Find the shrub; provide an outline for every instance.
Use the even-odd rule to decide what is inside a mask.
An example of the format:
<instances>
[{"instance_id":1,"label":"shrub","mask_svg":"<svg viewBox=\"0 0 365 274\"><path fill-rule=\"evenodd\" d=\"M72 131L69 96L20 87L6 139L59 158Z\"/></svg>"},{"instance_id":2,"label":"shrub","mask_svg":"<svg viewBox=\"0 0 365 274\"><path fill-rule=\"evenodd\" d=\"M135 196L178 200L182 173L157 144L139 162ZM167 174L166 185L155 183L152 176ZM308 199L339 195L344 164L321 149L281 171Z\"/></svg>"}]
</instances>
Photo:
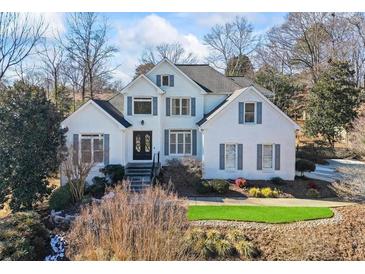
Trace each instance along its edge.
<instances>
[{"instance_id":1,"label":"shrub","mask_svg":"<svg viewBox=\"0 0 365 274\"><path fill-rule=\"evenodd\" d=\"M42 223L40 217L37 213L30 211L26 212L20 212L12 214L0 220L0 261L7 260L12 260L16 261L23 260L43 260L45 256L50 253L50 247L49 243L50 239L49 234L47 230Z\"/></svg>"},{"instance_id":2,"label":"shrub","mask_svg":"<svg viewBox=\"0 0 365 274\"><path fill-rule=\"evenodd\" d=\"M186 209L176 195L159 187L148 188L141 192L137 193L127 191L121 186L117 186L114 190L115 196L111 199L107 199L100 204L94 203L86 206L81 210L80 214L72 224L68 236L69 242L66 256L72 260L180 260L195 259L195 257L183 250L183 239L188 223L186 217Z\"/></svg>"},{"instance_id":3,"label":"shrub","mask_svg":"<svg viewBox=\"0 0 365 274\"><path fill-rule=\"evenodd\" d=\"M213 191L219 194L226 194L229 190L229 183L227 181L223 180L214 180L210 181L210 183L211 186Z\"/></svg>"},{"instance_id":4,"label":"shrub","mask_svg":"<svg viewBox=\"0 0 365 274\"><path fill-rule=\"evenodd\" d=\"M124 167L122 165L116 164L109 164L111 165L106 165L105 167L100 169L100 172L102 172L108 180L109 178L112 184L116 184L118 181L122 181L124 179L125 171Z\"/></svg>"},{"instance_id":5,"label":"shrub","mask_svg":"<svg viewBox=\"0 0 365 274\"><path fill-rule=\"evenodd\" d=\"M252 197L261 197L261 192L259 188L253 187L249 189L249 195Z\"/></svg>"},{"instance_id":6,"label":"shrub","mask_svg":"<svg viewBox=\"0 0 365 274\"><path fill-rule=\"evenodd\" d=\"M240 188L242 188L246 186L247 184L247 180L243 178L237 178L235 181L235 185Z\"/></svg>"},{"instance_id":7,"label":"shrub","mask_svg":"<svg viewBox=\"0 0 365 274\"><path fill-rule=\"evenodd\" d=\"M213 190L211 186L208 181L202 181L204 182L199 182L195 185L196 189L196 191L200 194L206 194L212 192Z\"/></svg>"},{"instance_id":8,"label":"shrub","mask_svg":"<svg viewBox=\"0 0 365 274\"><path fill-rule=\"evenodd\" d=\"M162 172L163 180L166 183L171 180L176 189L180 186L189 186L194 187L198 183L199 183L202 177L202 169L201 162L194 159L190 158L188 159L183 159L181 160L177 159L167 160L167 166L164 167Z\"/></svg>"},{"instance_id":9,"label":"shrub","mask_svg":"<svg viewBox=\"0 0 365 274\"><path fill-rule=\"evenodd\" d=\"M93 184L90 185L86 187L85 193L88 194L89 194L95 198L97 198L99 199L104 195L107 184L107 179L104 177L99 177L97 176L93 178Z\"/></svg>"},{"instance_id":10,"label":"shrub","mask_svg":"<svg viewBox=\"0 0 365 274\"><path fill-rule=\"evenodd\" d=\"M272 183L276 185L284 185L285 183L285 181L280 177L275 177L271 178Z\"/></svg>"},{"instance_id":11,"label":"shrub","mask_svg":"<svg viewBox=\"0 0 365 274\"><path fill-rule=\"evenodd\" d=\"M318 190L313 188L309 188L306 193L306 196L310 198L319 198L320 196L320 194Z\"/></svg>"},{"instance_id":12,"label":"shrub","mask_svg":"<svg viewBox=\"0 0 365 274\"><path fill-rule=\"evenodd\" d=\"M68 184L65 185L60 187L56 189L51 193L49 201L49 208L57 211L66 209L66 208L70 207L73 203L72 195Z\"/></svg>"},{"instance_id":13,"label":"shrub","mask_svg":"<svg viewBox=\"0 0 365 274\"><path fill-rule=\"evenodd\" d=\"M318 189L317 190L319 189L318 185L314 182L310 182L307 184L307 188L312 189L310 188L314 189Z\"/></svg>"},{"instance_id":14,"label":"shrub","mask_svg":"<svg viewBox=\"0 0 365 274\"><path fill-rule=\"evenodd\" d=\"M295 164L295 167L296 171L300 172L302 177L304 176L304 172L311 172L315 171L315 167L316 169L314 162L304 159L298 159Z\"/></svg>"},{"instance_id":15,"label":"shrub","mask_svg":"<svg viewBox=\"0 0 365 274\"><path fill-rule=\"evenodd\" d=\"M254 187L253 187L249 189L249 195L253 197L270 198L275 198L279 196L279 191L275 189L273 190L269 187L262 188L262 189Z\"/></svg>"}]
</instances>

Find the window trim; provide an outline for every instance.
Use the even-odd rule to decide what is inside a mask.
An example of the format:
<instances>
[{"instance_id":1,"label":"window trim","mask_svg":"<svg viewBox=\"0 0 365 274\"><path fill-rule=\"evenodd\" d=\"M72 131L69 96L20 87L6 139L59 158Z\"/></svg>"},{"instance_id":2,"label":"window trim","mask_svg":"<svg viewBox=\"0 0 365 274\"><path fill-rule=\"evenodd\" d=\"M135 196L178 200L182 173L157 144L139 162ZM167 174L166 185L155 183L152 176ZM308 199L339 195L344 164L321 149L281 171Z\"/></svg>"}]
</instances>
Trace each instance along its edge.
<instances>
[{"instance_id":1,"label":"window trim","mask_svg":"<svg viewBox=\"0 0 365 274\"><path fill-rule=\"evenodd\" d=\"M172 156L180 157L185 156L192 156L193 147L193 143L192 130L190 129L170 129L169 132L169 155ZM183 150L184 152L182 154L178 153L178 141L177 134L180 133L184 133L183 136ZM186 146L185 138L185 134L188 133L190 134L190 147L191 145L190 153L185 153L185 144ZM174 134L176 135L175 151L176 151L175 153L171 153L171 135Z\"/></svg>"},{"instance_id":2,"label":"window trim","mask_svg":"<svg viewBox=\"0 0 365 274\"><path fill-rule=\"evenodd\" d=\"M224 160L225 164L224 166L224 170L229 171L236 171L238 167L237 161L238 159L238 143L228 142L229 143L224 143L225 147L224 152ZM234 164L234 168L227 168L226 162L227 163L226 159L227 151L227 145L235 145L235 155Z\"/></svg>"},{"instance_id":3,"label":"window trim","mask_svg":"<svg viewBox=\"0 0 365 274\"><path fill-rule=\"evenodd\" d=\"M162 74L161 76L160 74L160 78L161 86L164 87L169 87L170 85L170 75L168 74ZM167 77L168 80L167 85L164 85L163 82L163 77Z\"/></svg>"},{"instance_id":4,"label":"window trim","mask_svg":"<svg viewBox=\"0 0 365 274\"><path fill-rule=\"evenodd\" d=\"M81 144L82 139L91 139L91 155L92 163L97 166L99 166L104 165L105 149L104 150L105 142L104 133L93 133L87 132L89 133L80 133L79 136L79 145L78 162L81 163L82 159L82 142ZM103 141L103 145L102 149L103 153L103 158L101 162L93 162L94 160L94 139L102 139ZM85 135L92 136L94 137L85 138ZM97 135L98 137L95 136Z\"/></svg>"},{"instance_id":5,"label":"window trim","mask_svg":"<svg viewBox=\"0 0 365 274\"><path fill-rule=\"evenodd\" d=\"M243 118L244 124L248 124L248 125L252 124L256 124L257 122L257 113L256 115L257 109L257 102L253 101L247 101L245 102L244 103L244 111L243 116L244 116ZM245 116L246 118L246 113L247 107L246 109L246 104L254 104L254 121L252 122L246 122Z\"/></svg>"},{"instance_id":6,"label":"window trim","mask_svg":"<svg viewBox=\"0 0 365 274\"><path fill-rule=\"evenodd\" d=\"M170 114L171 116L180 117L187 117L191 116L191 97L181 96L176 96L174 97L170 97L171 102L170 105ZM189 110L187 114L182 114L182 99L187 99L188 101L188 106ZM173 114L173 100L179 100L179 104L180 114Z\"/></svg>"},{"instance_id":7,"label":"window trim","mask_svg":"<svg viewBox=\"0 0 365 274\"><path fill-rule=\"evenodd\" d=\"M275 157L275 144L273 143L264 143L266 144L262 144L262 170L265 171L274 171L274 169L275 161L274 163ZM272 168L265 168L264 165L264 150L265 146L271 146L272 150L271 167Z\"/></svg>"},{"instance_id":8,"label":"window trim","mask_svg":"<svg viewBox=\"0 0 365 274\"><path fill-rule=\"evenodd\" d=\"M132 108L133 112L132 110L133 115L153 115L153 97L149 96L140 96L136 97L133 97L132 102ZM146 114L140 113L135 113L135 101L137 98L137 101L143 101L141 102L146 101L144 102L149 101L151 104L151 112L149 113L144 113Z\"/></svg>"}]
</instances>

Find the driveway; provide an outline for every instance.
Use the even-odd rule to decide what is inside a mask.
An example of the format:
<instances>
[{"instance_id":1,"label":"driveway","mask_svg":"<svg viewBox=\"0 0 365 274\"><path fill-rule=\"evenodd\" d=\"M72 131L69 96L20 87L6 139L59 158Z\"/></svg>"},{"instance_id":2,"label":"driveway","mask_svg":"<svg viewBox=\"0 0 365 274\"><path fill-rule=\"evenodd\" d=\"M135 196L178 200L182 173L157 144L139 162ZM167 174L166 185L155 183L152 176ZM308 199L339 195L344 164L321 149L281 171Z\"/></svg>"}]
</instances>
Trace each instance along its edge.
<instances>
[{"instance_id":1,"label":"driveway","mask_svg":"<svg viewBox=\"0 0 365 274\"><path fill-rule=\"evenodd\" d=\"M286 198L233 198L211 197L188 197L188 205L233 205L256 206L277 206L308 207L339 207L353 205L356 203L334 201L332 200L316 200L308 199Z\"/></svg>"},{"instance_id":2,"label":"driveway","mask_svg":"<svg viewBox=\"0 0 365 274\"><path fill-rule=\"evenodd\" d=\"M313 172L308 173L308 172L304 173L306 177L325 181L330 182L334 182L340 180L341 180L343 175L339 172L338 173L338 168L344 168L348 167L352 168L357 167L365 167L365 163L360 161L355 160L337 159L329 159L326 161L330 164L324 165L316 164L316 170Z\"/></svg>"}]
</instances>

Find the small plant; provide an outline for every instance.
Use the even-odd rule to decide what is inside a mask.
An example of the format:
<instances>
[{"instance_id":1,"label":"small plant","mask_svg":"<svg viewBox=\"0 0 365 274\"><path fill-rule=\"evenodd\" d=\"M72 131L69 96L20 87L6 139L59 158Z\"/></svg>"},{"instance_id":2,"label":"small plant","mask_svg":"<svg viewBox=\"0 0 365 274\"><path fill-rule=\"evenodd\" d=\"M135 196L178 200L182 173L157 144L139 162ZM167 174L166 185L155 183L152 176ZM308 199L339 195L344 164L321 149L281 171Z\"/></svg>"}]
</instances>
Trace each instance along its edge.
<instances>
[{"instance_id":1,"label":"small plant","mask_svg":"<svg viewBox=\"0 0 365 274\"><path fill-rule=\"evenodd\" d=\"M249 195L253 197L262 198L277 198L279 195L280 194L278 190L275 189L273 190L269 187L262 188L262 189L254 187L253 187L249 189Z\"/></svg>"},{"instance_id":2,"label":"small plant","mask_svg":"<svg viewBox=\"0 0 365 274\"><path fill-rule=\"evenodd\" d=\"M303 176L304 178L304 172L311 172L315 171L315 163L309 160L303 159L298 159L295 164L295 167L296 171L300 172L302 178Z\"/></svg>"},{"instance_id":3,"label":"small plant","mask_svg":"<svg viewBox=\"0 0 365 274\"><path fill-rule=\"evenodd\" d=\"M307 188L310 189L314 189L319 190L319 186L314 182L310 182L307 184Z\"/></svg>"},{"instance_id":4,"label":"small plant","mask_svg":"<svg viewBox=\"0 0 365 274\"><path fill-rule=\"evenodd\" d=\"M70 207L73 203L72 192L71 194L70 188L68 184L65 185L60 187L56 189L51 193L49 201L49 208L57 211L66 209L66 208Z\"/></svg>"},{"instance_id":5,"label":"small plant","mask_svg":"<svg viewBox=\"0 0 365 274\"><path fill-rule=\"evenodd\" d=\"M262 194L261 193L260 189L255 187L253 187L249 189L249 195L252 197L261 197Z\"/></svg>"},{"instance_id":6,"label":"small plant","mask_svg":"<svg viewBox=\"0 0 365 274\"><path fill-rule=\"evenodd\" d=\"M285 183L285 181L280 177L275 177L271 178L272 183L276 185L284 185Z\"/></svg>"},{"instance_id":7,"label":"small plant","mask_svg":"<svg viewBox=\"0 0 365 274\"><path fill-rule=\"evenodd\" d=\"M247 180L243 178L237 178L235 181L235 185L240 188L242 188L246 186L247 186Z\"/></svg>"},{"instance_id":8,"label":"small plant","mask_svg":"<svg viewBox=\"0 0 365 274\"><path fill-rule=\"evenodd\" d=\"M85 192L87 194L89 194L95 198L97 198L99 199L104 195L107 184L108 183L106 178L104 177L99 177L97 176L93 178L93 184L90 185L86 187Z\"/></svg>"},{"instance_id":9,"label":"small plant","mask_svg":"<svg viewBox=\"0 0 365 274\"><path fill-rule=\"evenodd\" d=\"M100 173L101 171L107 179L113 184L115 184L119 181L121 181L124 179L125 171L124 167L122 165L116 164L109 164L111 165L106 165L105 167L100 169Z\"/></svg>"},{"instance_id":10,"label":"small plant","mask_svg":"<svg viewBox=\"0 0 365 274\"><path fill-rule=\"evenodd\" d=\"M199 182L195 185L196 189L196 191L200 194L206 194L212 192L213 190L211 186L208 181L202 181L204 182Z\"/></svg>"},{"instance_id":11,"label":"small plant","mask_svg":"<svg viewBox=\"0 0 365 274\"><path fill-rule=\"evenodd\" d=\"M229 190L229 183L227 181L223 180L214 180L210 181L210 183L211 186L213 191L219 194L226 194Z\"/></svg>"},{"instance_id":12,"label":"small plant","mask_svg":"<svg viewBox=\"0 0 365 274\"><path fill-rule=\"evenodd\" d=\"M309 188L306 193L306 196L310 198L319 198L320 196L320 194L318 190L313 188Z\"/></svg>"}]
</instances>

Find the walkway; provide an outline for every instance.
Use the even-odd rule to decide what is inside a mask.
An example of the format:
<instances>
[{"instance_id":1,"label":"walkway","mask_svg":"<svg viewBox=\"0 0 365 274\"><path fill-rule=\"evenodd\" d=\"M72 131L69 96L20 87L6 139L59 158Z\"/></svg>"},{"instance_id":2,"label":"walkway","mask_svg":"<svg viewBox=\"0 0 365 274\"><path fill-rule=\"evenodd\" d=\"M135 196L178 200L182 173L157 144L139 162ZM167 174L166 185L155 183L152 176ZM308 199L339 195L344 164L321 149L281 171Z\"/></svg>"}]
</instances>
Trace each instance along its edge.
<instances>
[{"instance_id":1,"label":"walkway","mask_svg":"<svg viewBox=\"0 0 365 274\"><path fill-rule=\"evenodd\" d=\"M308 207L338 207L345 206L354 205L354 203L347 202L343 202L328 200L315 200L307 199L285 198L233 198L211 197L188 197L188 205L233 205L256 206L293 206L299 207L303 206Z\"/></svg>"}]
</instances>

